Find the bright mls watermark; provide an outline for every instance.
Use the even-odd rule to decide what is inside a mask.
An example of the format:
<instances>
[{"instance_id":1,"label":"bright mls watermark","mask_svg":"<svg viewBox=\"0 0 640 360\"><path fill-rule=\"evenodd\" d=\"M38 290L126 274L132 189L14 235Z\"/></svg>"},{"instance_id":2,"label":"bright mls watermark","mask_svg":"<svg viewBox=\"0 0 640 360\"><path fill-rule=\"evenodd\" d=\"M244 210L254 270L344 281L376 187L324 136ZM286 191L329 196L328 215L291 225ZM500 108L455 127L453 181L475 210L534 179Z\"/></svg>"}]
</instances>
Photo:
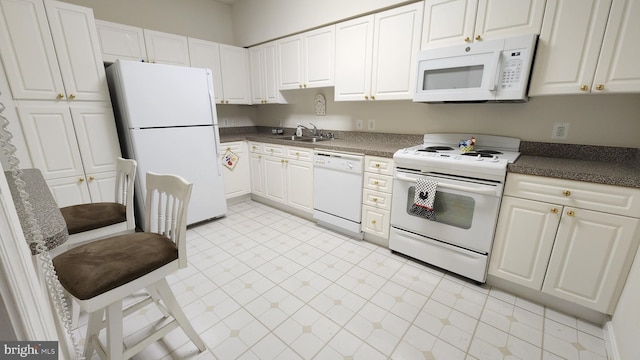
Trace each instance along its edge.
<instances>
[{"instance_id":1,"label":"bright mls watermark","mask_svg":"<svg viewBox=\"0 0 640 360\"><path fill-rule=\"evenodd\" d=\"M47 360L58 360L58 341L0 341L0 359L5 360L24 359Z\"/></svg>"}]
</instances>

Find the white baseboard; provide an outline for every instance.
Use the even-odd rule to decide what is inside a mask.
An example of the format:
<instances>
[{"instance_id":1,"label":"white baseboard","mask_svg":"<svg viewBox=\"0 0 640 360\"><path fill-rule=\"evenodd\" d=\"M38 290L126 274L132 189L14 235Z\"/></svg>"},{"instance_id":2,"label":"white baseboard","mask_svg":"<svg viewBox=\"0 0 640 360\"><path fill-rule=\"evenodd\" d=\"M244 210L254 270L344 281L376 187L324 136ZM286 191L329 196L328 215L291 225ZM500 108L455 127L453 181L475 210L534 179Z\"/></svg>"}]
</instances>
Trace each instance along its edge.
<instances>
[{"instance_id":1,"label":"white baseboard","mask_svg":"<svg viewBox=\"0 0 640 360\"><path fill-rule=\"evenodd\" d=\"M605 345L608 360L622 360L618 352L618 349L615 338L615 334L613 330L612 323L611 319L608 320L603 328Z\"/></svg>"}]
</instances>

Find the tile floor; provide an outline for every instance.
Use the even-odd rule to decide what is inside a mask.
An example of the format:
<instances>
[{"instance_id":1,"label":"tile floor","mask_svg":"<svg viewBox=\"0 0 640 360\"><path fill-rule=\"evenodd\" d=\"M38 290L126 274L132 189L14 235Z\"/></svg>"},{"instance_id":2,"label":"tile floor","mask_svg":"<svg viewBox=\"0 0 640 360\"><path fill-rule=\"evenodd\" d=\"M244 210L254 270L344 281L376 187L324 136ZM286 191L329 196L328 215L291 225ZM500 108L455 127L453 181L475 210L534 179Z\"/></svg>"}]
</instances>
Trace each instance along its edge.
<instances>
[{"instance_id":1,"label":"tile floor","mask_svg":"<svg viewBox=\"0 0 640 360\"><path fill-rule=\"evenodd\" d=\"M227 217L190 229L188 233L189 267L180 271L169 279L179 302L209 349L201 354L180 329L175 330L137 355L136 359L498 359L607 359L602 328L488 286L482 286L393 254L388 250L364 241L356 241L319 227L314 223L252 201L246 201L230 206ZM163 323L160 311L151 305L125 319L125 345L147 333L144 327ZM82 345L86 324L86 316L82 316L75 334Z\"/></svg>"}]
</instances>

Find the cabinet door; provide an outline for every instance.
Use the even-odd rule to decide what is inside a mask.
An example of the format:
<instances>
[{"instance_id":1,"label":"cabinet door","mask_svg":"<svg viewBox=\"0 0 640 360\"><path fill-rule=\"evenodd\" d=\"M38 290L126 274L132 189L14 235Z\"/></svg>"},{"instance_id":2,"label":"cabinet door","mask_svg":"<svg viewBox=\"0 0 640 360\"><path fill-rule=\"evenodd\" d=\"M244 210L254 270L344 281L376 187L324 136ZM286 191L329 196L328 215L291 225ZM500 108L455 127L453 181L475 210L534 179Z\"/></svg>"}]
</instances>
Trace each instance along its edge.
<instances>
[{"instance_id":1,"label":"cabinet door","mask_svg":"<svg viewBox=\"0 0 640 360\"><path fill-rule=\"evenodd\" d=\"M0 0L0 53L12 94L14 99L55 100L60 93L61 98L66 97L65 91L57 60L56 53L50 32L45 10L41 0Z\"/></svg>"},{"instance_id":2,"label":"cabinet door","mask_svg":"<svg viewBox=\"0 0 640 360\"><path fill-rule=\"evenodd\" d=\"M116 180L117 174L115 170L111 172L106 172L91 174L87 172L86 180L90 195L91 201L92 203L101 202L115 202L115 194Z\"/></svg>"},{"instance_id":3,"label":"cabinet door","mask_svg":"<svg viewBox=\"0 0 640 360\"><path fill-rule=\"evenodd\" d=\"M640 92L640 67L637 60L640 56L640 43L636 38L640 31L640 2L628 0L615 0L612 5L596 71L593 84L592 92L601 93L611 93Z\"/></svg>"},{"instance_id":4,"label":"cabinet door","mask_svg":"<svg viewBox=\"0 0 640 360\"><path fill-rule=\"evenodd\" d=\"M279 90L279 73L277 49L277 42L271 42L262 46L263 72L262 70L263 78L263 95L266 103L286 103Z\"/></svg>"},{"instance_id":5,"label":"cabinet door","mask_svg":"<svg viewBox=\"0 0 640 360\"><path fill-rule=\"evenodd\" d=\"M105 72L95 24L92 9L57 1L44 1L59 65L68 99L73 100L98 101L110 101L107 85Z\"/></svg>"},{"instance_id":6,"label":"cabinet door","mask_svg":"<svg viewBox=\"0 0 640 360\"><path fill-rule=\"evenodd\" d=\"M232 170L227 167L223 167L223 177L225 188L225 194L227 199L250 193L251 189L250 164L246 151L246 144L243 142L234 142L232 143L225 143L221 144L221 153L223 157L226 151L231 151L237 156L236 165Z\"/></svg>"},{"instance_id":7,"label":"cabinet door","mask_svg":"<svg viewBox=\"0 0 640 360\"><path fill-rule=\"evenodd\" d=\"M142 28L120 24L99 20L95 20L96 28L102 54L102 60L105 62L114 62L118 59L134 61L145 61L147 57L146 52L146 48L144 42L144 37Z\"/></svg>"},{"instance_id":8,"label":"cabinet door","mask_svg":"<svg viewBox=\"0 0 640 360\"><path fill-rule=\"evenodd\" d=\"M548 203L505 196L502 201L489 267L489 274L502 278L538 291L542 289L542 285L560 220L562 207Z\"/></svg>"},{"instance_id":9,"label":"cabinet door","mask_svg":"<svg viewBox=\"0 0 640 360\"><path fill-rule=\"evenodd\" d=\"M252 104L261 104L265 103L265 79L264 50L262 46L257 46L249 49L251 84L251 100Z\"/></svg>"},{"instance_id":10,"label":"cabinet door","mask_svg":"<svg viewBox=\"0 0 640 360\"><path fill-rule=\"evenodd\" d=\"M373 35L374 17L371 15L336 24L336 52L335 75L335 84L334 95L335 101L361 101L368 100L370 94L371 82L371 74L373 43Z\"/></svg>"},{"instance_id":11,"label":"cabinet door","mask_svg":"<svg viewBox=\"0 0 640 360\"><path fill-rule=\"evenodd\" d=\"M74 103L70 108L74 126L75 134L80 151L84 170L87 175L103 172L116 171L116 158L121 156L120 147L113 112L111 108L108 104L97 103L91 104L80 104Z\"/></svg>"},{"instance_id":12,"label":"cabinet door","mask_svg":"<svg viewBox=\"0 0 640 360\"><path fill-rule=\"evenodd\" d=\"M560 94L576 94L581 93L588 94L593 80L611 4L611 0L589 0L581 1L559 0L548 0L537 48L536 58L532 73L529 96Z\"/></svg>"},{"instance_id":13,"label":"cabinet door","mask_svg":"<svg viewBox=\"0 0 640 360\"><path fill-rule=\"evenodd\" d=\"M263 157L264 165L264 183L265 191L264 196L270 199L282 203L286 203L285 169L284 159L280 157L265 156Z\"/></svg>"},{"instance_id":14,"label":"cabinet door","mask_svg":"<svg viewBox=\"0 0 640 360\"><path fill-rule=\"evenodd\" d=\"M549 264L542 291L603 313L612 314L619 295L626 280L627 275L640 241L640 220L638 219L569 207L565 207Z\"/></svg>"},{"instance_id":15,"label":"cabinet door","mask_svg":"<svg viewBox=\"0 0 640 360\"><path fill-rule=\"evenodd\" d=\"M326 87L334 85L335 59L335 26L331 26L311 31L304 34L303 41L304 55L303 60L304 82L303 87L311 88L316 87Z\"/></svg>"},{"instance_id":16,"label":"cabinet door","mask_svg":"<svg viewBox=\"0 0 640 360\"><path fill-rule=\"evenodd\" d=\"M285 90L302 88L304 83L303 74L303 35L296 35L278 41L278 59L280 75L280 79L279 90Z\"/></svg>"},{"instance_id":17,"label":"cabinet door","mask_svg":"<svg viewBox=\"0 0 640 360\"><path fill-rule=\"evenodd\" d=\"M87 203L91 203L91 198L85 176L76 176L74 177L70 177L47 180L47 184L59 208L60 207L64 207ZM114 185L111 190L113 194Z\"/></svg>"},{"instance_id":18,"label":"cabinet door","mask_svg":"<svg viewBox=\"0 0 640 360\"><path fill-rule=\"evenodd\" d=\"M146 47L149 62L173 65L190 66L190 63L187 37L145 29L143 31Z\"/></svg>"},{"instance_id":19,"label":"cabinet door","mask_svg":"<svg viewBox=\"0 0 640 360\"><path fill-rule=\"evenodd\" d=\"M363 205L362 210L362 231L387 239L389 238L390 224L390 212L365 205Z\"/></svg>"},{"instance_id":20,"label":"cabinet door","mask_svg":"<svg viewBox=\"0 0 640 360\"><path fill-rule=\"evenodd\" d=\"M519 1L507 0L480 0L479 2L475 25L475 31L473 37L474 41L488 40L528 34L540 34L545 7L545 0L523 0Z\"/></svg>"},{"instance_id":21,"label":"cabinet door","mask_svg":"<svg viewBox=\"0 0 640 360\"><path fill-rule=\"evenodd\" d=\"M211 69L214 88L214 96L216 103L220 104L224 103L224 98L221 66L220 61L220 49L218 43L203 40L188 38L188 44L191 67Z\"/></svg>"},{"instance_id":22,"label":"cabinet door","mask_svg":"<svg viewBox=\"0 0 640 360\"><path fill-rule=\"evenodd\" d=\"M248 49L224 44L219 44L220 50L220 60L222 75L222 82L225 104L250 104L249 75L249 60Z\"/></svg>"},{"instance_id":23,"label":"cabinet door","mask_svg":"<svg viewBox=\"0 0 640 360\"><path fill-rule=\"evenodd\" d=\"M287 198L287 204L291 206L309 213L313 212L313 166L311 162L292 160L286 160Z\"/></svg>"},{"instance_id":24,"label":"cabinet door","mask_svg":"<svg viewBox=\"0 0 640 360\"><path fill-rule=\"evenodd\" d=\"M422 49L440 47L461 44L472 41L478 3L478 0L426 0L424 7L424 25L422 33Z\"/></svg>"},{"instance_id":25,"label":"cabinet door","mask_svg":"<svg viewBox=\"0 0 640 360\"><path fill-rule=\"evenodd\" d=\"M265 192L264 185L264 160L262 155L258 154L251 153L249 157L250 166L251 186L251 193L257 195L264 196Z\"/></svg>"},{"instance_id":26,"label":"cabinet door","mask_svg":"<svg viewBox=\"0 0 640 360\"><path fill-rule=\"evenodd\" d=\"M64 104L26 102L28 103L19 103L17 108L32 162L34 167L40 169L45 179L66 178L84 178L84 172L79 148L75 133L74 126L69 108Z\"/></svg>"},{"instance_id":27,"label":"cabinet door","mask_svg":"<svg viewBox=\"0 0 640 360\"><path fill-rule=\"evenodd\" d=\"M422 24L423 3L420 2L376 14L374 30L371 90L371 100L395 100L412 99L415 86L416 56L419 49Z\"/></svg>"}]
</instances>

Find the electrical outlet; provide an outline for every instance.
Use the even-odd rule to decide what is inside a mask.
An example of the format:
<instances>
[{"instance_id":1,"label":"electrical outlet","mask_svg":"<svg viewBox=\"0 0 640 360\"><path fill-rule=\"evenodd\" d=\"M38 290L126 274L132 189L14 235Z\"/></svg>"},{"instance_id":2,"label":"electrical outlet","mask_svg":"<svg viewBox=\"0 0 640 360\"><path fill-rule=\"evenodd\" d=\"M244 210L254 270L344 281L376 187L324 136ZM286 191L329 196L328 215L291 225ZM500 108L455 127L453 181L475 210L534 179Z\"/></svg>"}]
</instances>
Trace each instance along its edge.
<instances>
[{"instance_id":1,"label":"electrical outlet","mask_svg":"<svg viewBox=\"0 0 640 360\"><path fill-rule=\"evenodd\" d=\"M558 122L554 124L553 130L551 138L554 139L567 139L568 137L569 130L570 124L566 122Z\"/></svg>"},{"instance_id":2,"label":"electrical outlet","mask_svg":"<svg viewBox=\"0 0 640 360\"><path fill-rule=\"evenodd\" d=\"M375 120L371 119L369 120L368 121L368 130L371 131L375 130Z\"/></svg>"},{"instance_id":3,"label":"electrical outlet","mask_svg":"<svg viewBox=\"0 0 640 360\"><path fill-rule=\"evenodd\" d=\"M356 119L356 130L361 131L363 130L363 121L362 119L358 119L357 121Z\"/></svg>"}]
</instances>

